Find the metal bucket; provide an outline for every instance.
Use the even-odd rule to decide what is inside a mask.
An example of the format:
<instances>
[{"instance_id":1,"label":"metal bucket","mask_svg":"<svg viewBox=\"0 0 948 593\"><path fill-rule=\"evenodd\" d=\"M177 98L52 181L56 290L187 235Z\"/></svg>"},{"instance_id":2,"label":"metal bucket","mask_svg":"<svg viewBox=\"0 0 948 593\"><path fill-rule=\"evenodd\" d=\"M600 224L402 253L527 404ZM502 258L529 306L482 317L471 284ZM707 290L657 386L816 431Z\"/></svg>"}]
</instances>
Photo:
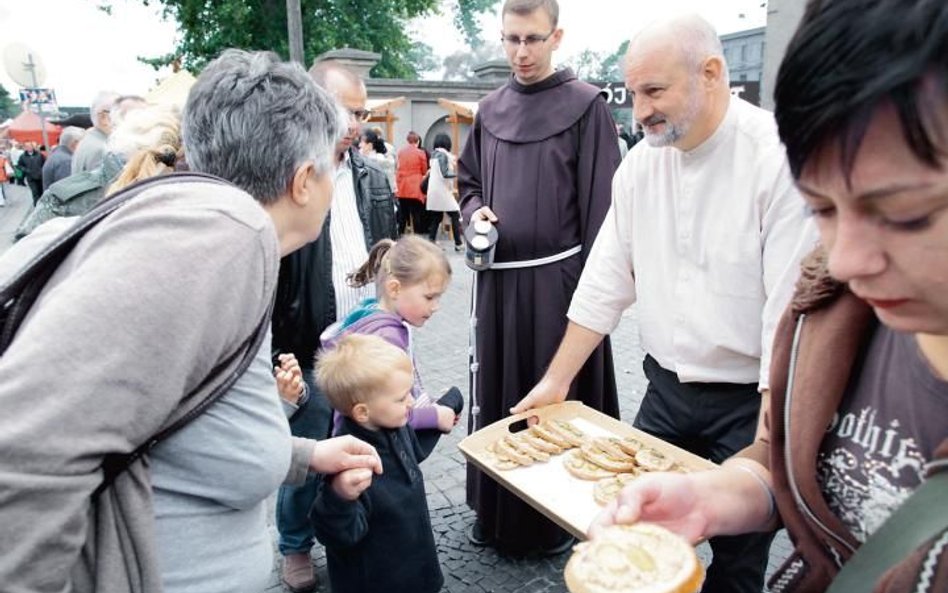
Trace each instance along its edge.
<instances>
[{"instance_id":1,"label":"metal bucket","mask_svg":"<svg viewBox=\"0 0 948 593\"><path fill-rule=\"evenodd\" d=\"M478 220L468 226L465 230L464 237L466 246L465 253L465 262L468 267L476 271L481 271L489 269L493 263L498 234L493 224L486 220Z\"/></svg>"}]
</instances>

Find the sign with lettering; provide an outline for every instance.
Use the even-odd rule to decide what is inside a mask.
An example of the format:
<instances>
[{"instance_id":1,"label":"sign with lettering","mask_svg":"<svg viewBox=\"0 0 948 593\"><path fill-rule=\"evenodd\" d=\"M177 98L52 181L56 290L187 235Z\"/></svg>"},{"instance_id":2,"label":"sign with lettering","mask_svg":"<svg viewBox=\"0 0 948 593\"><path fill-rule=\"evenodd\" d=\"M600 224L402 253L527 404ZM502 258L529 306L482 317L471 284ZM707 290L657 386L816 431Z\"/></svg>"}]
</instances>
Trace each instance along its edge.
<instances>
[{"instance_id":1,"label":"sign with lettering","mask_svg":"<svg viewBox=\"0 0 948 593\"><path fill-rule=\"evenodd\" d=\"M730 91L732 96L738 97L756 106L760 106L760 81L731 81L730 83Z\"/></svg>"},{"instance_id":2,"label":"sign with lettering","mask_svg":"<svg viewBox=\"0 0 948 593\"><path fill-rule=\"evenodd\" d=\"M632 99L625 86L624 82L598 81L587 81L591 84L598 87L605 99L608 106L614 108L632 108Z\"/></svg>"},{"instance_id":3,"label":"sign with lettering","mask_svg":"<svg viewBox=\"0 0 948 593\"><path fill-rule=\"evenodd\" d=\"M58 107L54 90L49 88L27 88L19 90L19 97L21 102L31 111L35 113L54 113L58 111Z\"/></svg>"},{"instance_id":4,"label":"sign with lettering","mask_svg":"<svg viewBox=\"0 0 948 593\"><path fill-rule=\"evenodd\" d=\"M48 88L27 88L19 90L20 101L25 103L36 104L43 104L56 103L55 90Z\"/></svg>"},{"instance_id":5,"label":"sign with lettering","mask_svg":"<svg viewBox=\"0 0 948 593\"><path fill-rule=\"evenodd\" d=\"M628 91L623 82L601 81L587 81L591 84L599 88L609 107L616 108L632 108L633 104L632 95ZM732 96L739 97L755 105L760 106L760 81L735 81L731 80L729 85Z\"/></svg>"}]
</instances>

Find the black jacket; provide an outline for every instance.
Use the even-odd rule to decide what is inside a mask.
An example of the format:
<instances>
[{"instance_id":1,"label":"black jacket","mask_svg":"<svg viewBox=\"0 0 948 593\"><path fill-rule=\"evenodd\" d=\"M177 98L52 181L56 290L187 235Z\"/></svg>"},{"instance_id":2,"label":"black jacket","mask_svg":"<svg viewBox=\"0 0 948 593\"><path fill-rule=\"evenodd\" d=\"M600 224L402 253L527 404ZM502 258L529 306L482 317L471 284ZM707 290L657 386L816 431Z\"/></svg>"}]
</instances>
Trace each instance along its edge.
<instances>
[{"instance_id":1,"label":"black jacket","mask_svg":"<svg viewBox=\"0 0 948 593\"><path fill-rule=\"evenodd\" d=\"M34 151L33 153L23 152L16 165L23 171L26 178L38 181L42 180L42 171L45 159L39 151Z\"/></svg>"},{"instance_id":2,"label":"black jacket","mask_svg":"<svg viewBox=\"0 0 948 593\"><path fill-rule=\"evenodd\" d=\"M329 229L330 219L327 215L320 237L315 241L284 257L281 261L272 325L273 335L272 344L274 357L282 353L293 353L303 368L310 369L319 344L319 337L325 328L336 321L338 315L347 313L335 311L335 296L332 281L332 249ZM383 238L396 238L396 227L394 193L387 176L380 167L365 160L357 150L350 149L349 153L359 214L363 226L365 243L367 249Z\"/></svg>"},{"instance_id":3,"label":"black jacket","mask_svg":"<svg viewBox=\"0 0 948 593\"><path fill-rule=\"evenodd\" d=\"M398 429L373 431L364 428L345 417L339 434L350 434L374 446L382 460L383 474L374 476L370 487L355 501L347 501L338 497L332 489L328 478L322 480L310 516L317 539L325 545L332 593L436 593L441 590L444 581L438 558L427 505L423 476L418 464L432 452L420 445L414 431L406 426Z\"/></svg>"}]
</instances>

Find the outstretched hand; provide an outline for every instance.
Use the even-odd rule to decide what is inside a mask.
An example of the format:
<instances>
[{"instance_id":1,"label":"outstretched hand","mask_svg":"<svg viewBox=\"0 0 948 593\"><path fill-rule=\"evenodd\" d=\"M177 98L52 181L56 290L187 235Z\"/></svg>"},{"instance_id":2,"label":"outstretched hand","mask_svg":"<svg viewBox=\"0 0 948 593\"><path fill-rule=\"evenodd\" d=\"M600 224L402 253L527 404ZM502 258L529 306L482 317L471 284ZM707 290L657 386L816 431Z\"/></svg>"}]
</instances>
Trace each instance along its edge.
<instances>
[{"instance_id":1,"label":"outstretched hand","mask_svg":"<svg viewBox=\"0 0 948 593\"><path fill-rule=\"evenodd\" d=\"M544 378L519 402L509 410L511 414L517 414L555 403L559 403L565 400L568 392L568 384L566 389L555 386L549 379Z\"/></svg>"},{"instance_id":2,"label":"outstretched hand","mask_svg":"<svg viewBox=\"0 0 948 593\"><path fill-rule=\"evenodd\" d=\"M695 543L708 536L707 531L709 520L705 509L700 503L701 498L697 490L692 476L673 473L656 473L642 476L633 481L624 488L616 499L609 503L593 522L589 529L589 536L594 539L603 528L617 524L632 524L640 521L658 524L682 536Z\"/></svg>"},{"instance_id":3,"label":"outstretched hand","mask_svg":"<svg viewBox=\"0 0 948 593\"><path fill-rule=\"evenodd\" d=\"M350 435L346 435L316 442L311 459L310 468L315 472L325 474L336 474L350 469L365 468L376 474L382 474L382 466L381 461L374 447Z\"/></svg>"}]
</instances>

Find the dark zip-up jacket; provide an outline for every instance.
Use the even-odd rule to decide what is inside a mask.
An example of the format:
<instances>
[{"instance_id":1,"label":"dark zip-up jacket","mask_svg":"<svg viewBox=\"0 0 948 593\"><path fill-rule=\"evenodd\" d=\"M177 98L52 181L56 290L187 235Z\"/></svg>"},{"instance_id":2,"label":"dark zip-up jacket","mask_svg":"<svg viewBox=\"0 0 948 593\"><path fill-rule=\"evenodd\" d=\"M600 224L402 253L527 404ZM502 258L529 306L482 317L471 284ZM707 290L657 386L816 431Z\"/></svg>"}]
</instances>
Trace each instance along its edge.
<instances>
[{"instance_id":1,"label":"dark zip-up jacket","mask_svg":"<svg viewBox=\"0 0 948 593\"><path fill-rule=\"evenodd\" d=\"M320 345L319 339L322 332L344 312L336 312L334 288L332 282L332 248L329 229L331 216L327 216L319 238L281 259L277 293L272 323L273 337L272 344L274 357L282 353L293 353L303 368L312 369L314 356ZM364 159L358 151L349 149L358 212L361 220L367 249L383 238L396 238L396 227L394 193L387 176L379 166Z\"/></svg>"},{"instance_id":2,"label":"dark zip-up jacket","mask_svg":"<svg viewBox=\"0 0 948 593\"><path fill-rule=\"evenodd\" d=\"M16 165L23 171L26 178L38 181L42 181L42 169L45 162L45 157L38 151L31 152L23 152Z\"/></svg>"},{"instance_id":3,"label":"dark zip-up jacket","mask_svg":"<svg viewBox=\"0 0 948 593\"><path fill-rule=\"evenodd\" d=\"M870 307L829 276L824 253L817 251L805 260L795 296L776 331L771 368L771 403L764 436L737 455L754 459L770 468L780 517L794 544L794 551L768 584L773 593L823 593L841 568L861 545L827 504L818 481L817 458L826 430L841 403L854 368L859 362L878 322ZM948 533L943 532L933 541L929 541L886 573L875 585L872 593L932 593L948 591L948 546L935 544L948 538ZM928 468L928 476L948 468L948 438L940 443Z\"/></svg>"},{"instance_id":4,"label":"dark zip-up jacket","mask_svg":"<svg viewBox=\"0 0 948 593\"><path fill-rule=\"evenodd\" d=\"M373 431L362 427L345 417L339 434L350 434L374 446L382 462L383 474L373 476L371 485L355 502L340 499L332 489L329 476L322 481L310 515L317 539L326 546L330 582L332 593L436 593L442 589L443 581L427 505L423 476L418 464L428 456L437 440L431 440L427 448L420 443L413 430L406 427Z\"/></svg>"}]
</instances>

